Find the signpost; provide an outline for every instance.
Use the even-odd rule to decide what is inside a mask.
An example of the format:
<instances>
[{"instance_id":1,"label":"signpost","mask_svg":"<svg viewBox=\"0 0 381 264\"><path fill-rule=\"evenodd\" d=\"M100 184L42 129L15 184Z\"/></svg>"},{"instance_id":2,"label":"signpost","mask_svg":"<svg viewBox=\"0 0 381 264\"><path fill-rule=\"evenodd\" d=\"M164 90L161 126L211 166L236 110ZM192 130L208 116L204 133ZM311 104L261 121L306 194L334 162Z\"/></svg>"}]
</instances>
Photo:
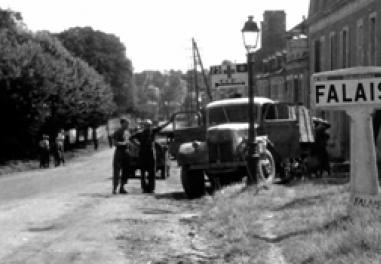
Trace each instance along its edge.
<instances>
[{"instance_id":1,"label":"signpost","mask_svg":"<svg viewBox=\"0 0 381 264\"><path fill-rule=\"evenodd\" d=\"M381 67L359 67L319 73L313 75L311 80L312 88L311 99L312 106L317 109L328 110L343 110L348 114L351 120L350 160L351 166L350 178L351 180L351 192L350 209L358 208L381 209L381 197L379 194L379 187L378 174L376 162L376 151L373 133L372 115L376 109L381 109Z\"/></svg>"}]
</instances>

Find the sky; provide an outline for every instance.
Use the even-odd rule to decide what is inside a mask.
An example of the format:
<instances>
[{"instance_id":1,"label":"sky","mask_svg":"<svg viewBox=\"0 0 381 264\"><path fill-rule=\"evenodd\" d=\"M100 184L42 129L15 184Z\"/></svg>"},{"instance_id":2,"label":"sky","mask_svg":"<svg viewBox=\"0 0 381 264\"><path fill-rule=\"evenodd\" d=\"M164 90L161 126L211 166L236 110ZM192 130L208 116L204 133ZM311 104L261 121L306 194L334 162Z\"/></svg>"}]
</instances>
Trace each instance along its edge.
<instances>
[{"instance_id":1,"label":"sky","mask_svg":"<svg viewBox=\"0 0 381 264\"><path fill-rule=\"evenodd\" d=\"M6 0L0 0L0 7L10 9L21 12L28 28L34 31L41 30L48 30L55 33L60 32L71 27L81 26L90 26L98 30L117 35L125 45L127 55L132 61L136 73L145 70L158 70L163 71L172 69L184 71L192 67L192 58L191 39L194 37L199 47L204 66L217 65L226 59L237 63L245 61L245 51L242 41L241 29L248 15L253 15L257 22L262 21L264 10L284 10L287 14L287 28L291 28L302 20L303 15L307 15L309 0L165 0Z\"/></svg>"}]
</instances>

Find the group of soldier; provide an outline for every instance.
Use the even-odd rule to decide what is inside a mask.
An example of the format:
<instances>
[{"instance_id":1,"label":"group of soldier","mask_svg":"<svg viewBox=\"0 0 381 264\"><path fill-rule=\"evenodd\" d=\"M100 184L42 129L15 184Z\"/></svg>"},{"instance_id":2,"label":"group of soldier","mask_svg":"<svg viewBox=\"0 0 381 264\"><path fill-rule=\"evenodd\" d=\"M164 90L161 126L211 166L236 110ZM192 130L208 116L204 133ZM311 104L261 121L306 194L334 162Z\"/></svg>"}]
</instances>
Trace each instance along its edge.
<instances>
[{"instance_id":1,"label":"group of soldier","mask_svg":"<svg viewBox=\"0 0 381 264\"><path fill-rule=\"evenodd\" d=\"M135 173L135 169L131 164L131 152L134 146L138 146L139 150L138 153L138 157L142 183L143 192L153 193L155 189L156 160L154 140L157 133L171 122L171 120L159 126L154 126L150 120L143 120L140 125L143 126L136 132L131 135L130 128L130 120L123 118L120 121L120 128L113 134L113 143L115 146L115 150L113 160L113 180L112 193L115 194L118 192L121 194L126 194L127 192L124 187L127 182L129 177ZM144 180L148 178L148 182Z\"/></svg>"},{"instance_id":2,"label":"group of soldier","mask_svg":"<svg viewBox=\"0 0 381 264\"><path fill-rule=\"evenodd\" d=\"M50 156L52 155L54 159L54 163L56 167L64 164L65 163L64 152L64 147L65 135L64 130L61 130L57 135L52 143L50 139L49 135L44 134L41 139L39 143L40 168L49 168L50 164Z\"/></svg>"}]
</instances>

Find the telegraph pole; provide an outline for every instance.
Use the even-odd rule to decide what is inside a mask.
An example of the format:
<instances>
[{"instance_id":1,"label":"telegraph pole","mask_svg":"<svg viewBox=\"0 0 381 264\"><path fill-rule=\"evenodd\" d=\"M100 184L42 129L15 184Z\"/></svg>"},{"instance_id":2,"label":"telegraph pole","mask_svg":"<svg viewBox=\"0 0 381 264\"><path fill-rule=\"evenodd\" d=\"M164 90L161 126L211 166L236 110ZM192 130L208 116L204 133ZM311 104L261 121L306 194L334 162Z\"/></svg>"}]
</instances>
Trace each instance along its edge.
<instances>
[{"instance_id":1,"label":"telegraph pole","mask_svg":"<svg viewBox=\"0 0 381 264\"><path fill-rule=\"evenodd\" d=\"M199 101L199 91L197 69L197 64L196 51L196 47L194 39L192 39L192 44L193 62L193 70L194 88L196 100L196 110L197 112L200 108Z\"/></svg>"},{"instance_id":2,"label":"telegraph pole","mask_svg":"<svg viewBox=\"0 0 381 264\"><path fill-rule=\"evenodd\" d=\"M195 55L197 56L198 60L200 66L204 81L206 87L207 93L210 102L211 101L213 100L211 91L208 79L205 73L205 72L201 58L201 57L196 41L193 39L192 38L193 47L196 54Z\"/></svg>"}]
</instances>

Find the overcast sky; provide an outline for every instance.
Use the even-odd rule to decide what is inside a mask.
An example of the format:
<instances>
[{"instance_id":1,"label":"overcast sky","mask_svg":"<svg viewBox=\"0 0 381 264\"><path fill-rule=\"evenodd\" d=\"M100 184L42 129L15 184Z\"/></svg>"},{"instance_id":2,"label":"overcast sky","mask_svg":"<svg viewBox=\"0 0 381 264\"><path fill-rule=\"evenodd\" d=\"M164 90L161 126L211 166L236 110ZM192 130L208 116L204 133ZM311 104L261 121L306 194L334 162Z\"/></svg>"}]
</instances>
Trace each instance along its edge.
<instances>
[{"instance_id":1,"label":"overcast sky","mask_svg":"<svg viewBox=\"0 0 381 264\"><path fill-rule=\"evenodd\" d=\"M303 0L193 0L60 0L0 0L0 7L13 9L21 12L28 27L32 30L48 30L52 32L59 32L65 29L76 26L90 26L96 29L118 35L127 48L127 55L132 61L135 71L141 71L147 69L161 70L178 69L185 70L191 67L191 37L195 38L199 46L203 62L207 66L221 63L225 59L238 62L245 62L245 51L242 44L241 29L248 15L254 15L256 20L261 21L264 10L273 10L284 9L287 14L287 27L290 28L301 21L303 15L307 15L309 0Z\"/></svg>"}]
</instances>

